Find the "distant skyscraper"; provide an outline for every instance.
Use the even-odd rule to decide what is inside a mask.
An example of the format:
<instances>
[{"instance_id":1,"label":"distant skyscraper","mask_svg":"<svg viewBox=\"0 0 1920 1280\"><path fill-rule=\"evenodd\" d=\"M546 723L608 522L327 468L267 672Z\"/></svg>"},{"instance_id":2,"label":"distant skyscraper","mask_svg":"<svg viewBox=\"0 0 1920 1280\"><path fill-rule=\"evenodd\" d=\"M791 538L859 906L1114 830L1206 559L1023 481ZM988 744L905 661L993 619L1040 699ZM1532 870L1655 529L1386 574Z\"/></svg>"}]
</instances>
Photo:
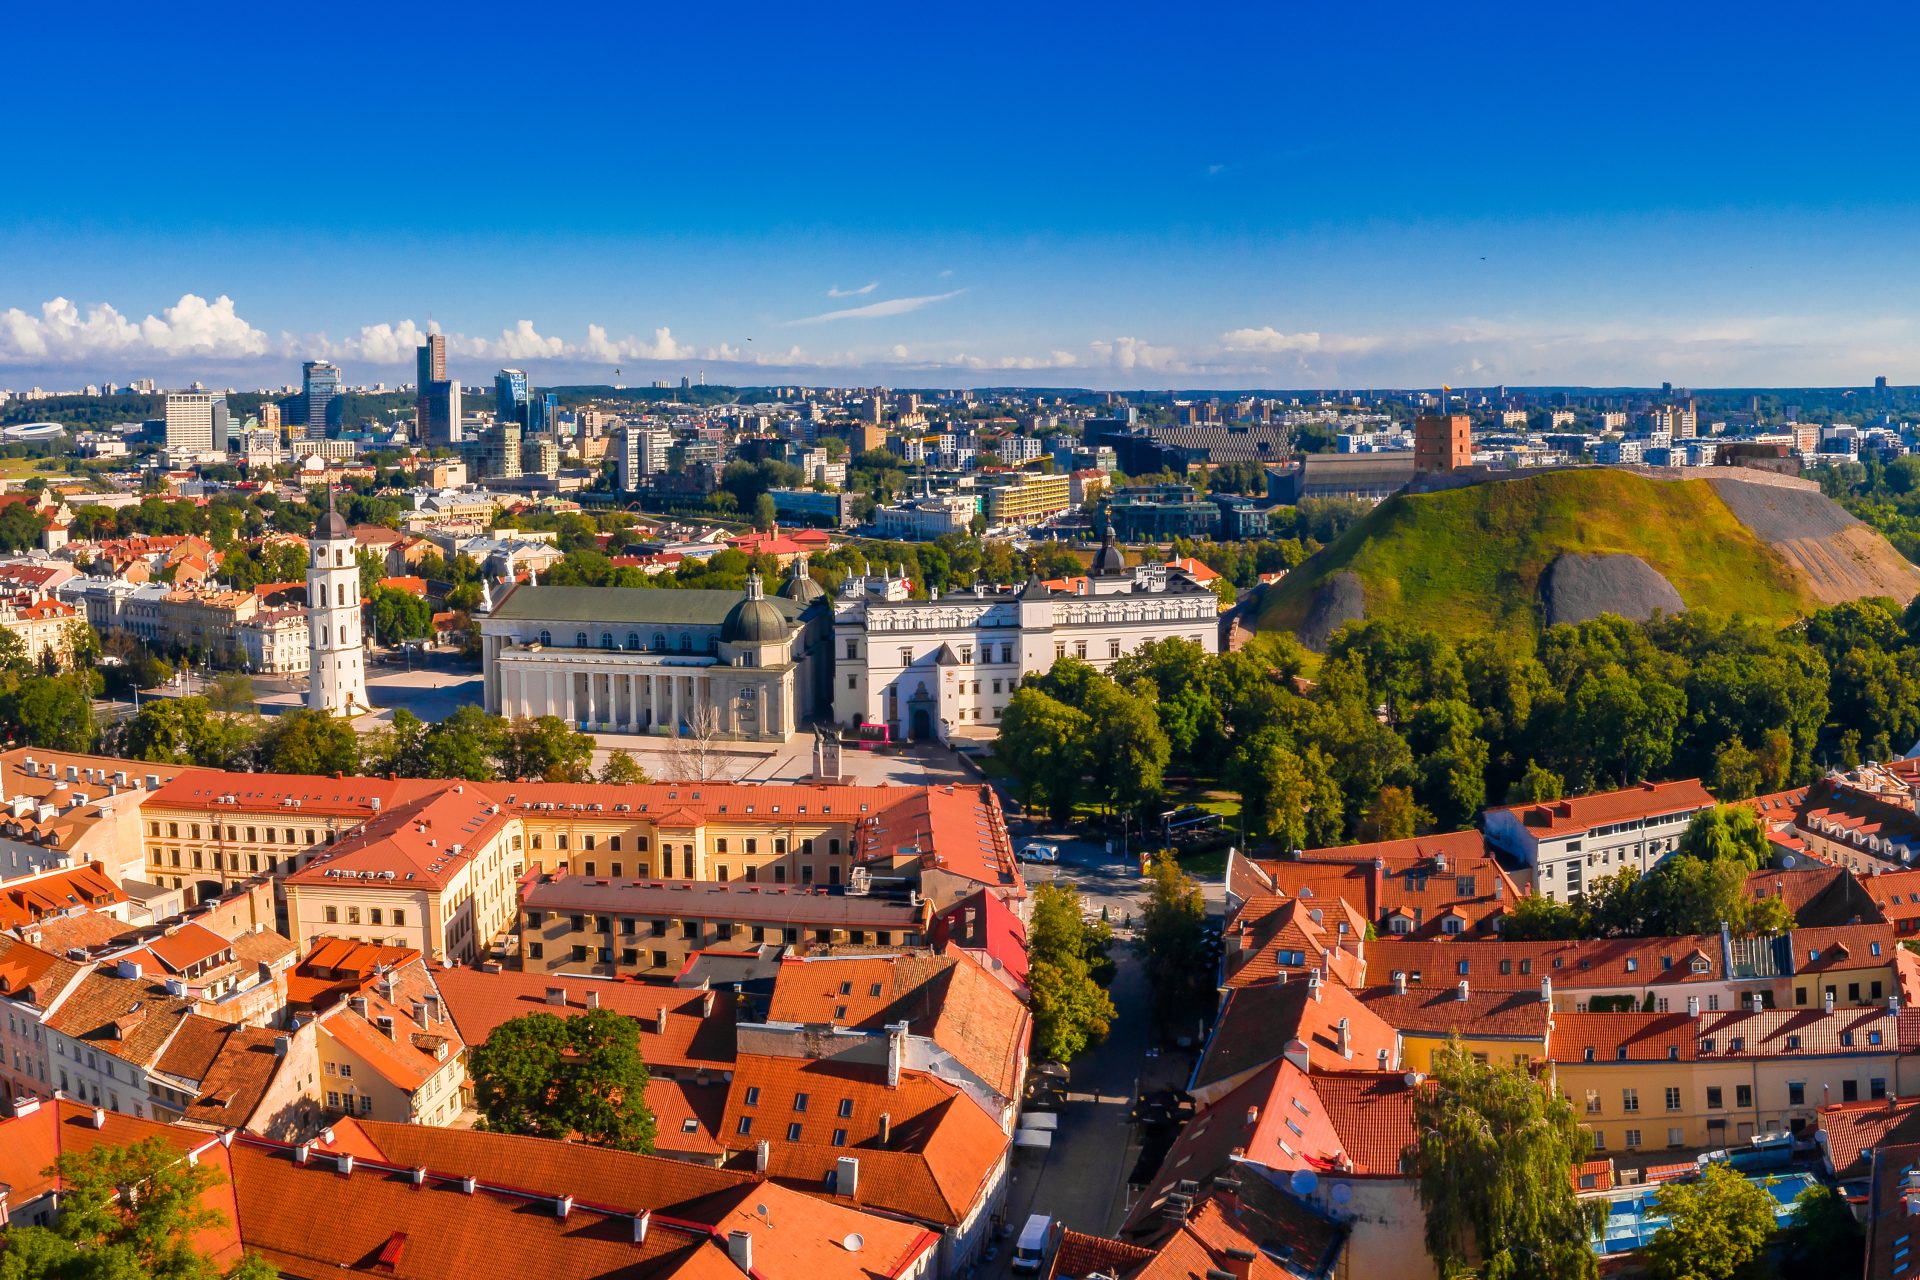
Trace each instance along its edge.
<instances>
[{"instance_id":1,"label":"distant skyscraper","mask_svg":"<svg viewBox=\"0 0 1920 1280\"><path fill-rule=\"evenodd\" d=\"M416 349L416 379L417 443L431 443L433 439L429 427L432 410L429 402L431 387L447 382L444 334L429 334L425 344ZM458 413L453 422L457 433Z\"/></svg>"},{"instance_id":2,"label":"distant skyscraper","mask_svg":"<svg viewBox=\"0 0 1920 1280\"><path fill-rule=\"evenodd\" d=\"M458 379L432 381L425 385L420 406L420 443L430 447L453 447L462 442L462 388Z\"/></svg>"},{"instance_id":3,"label":"distant skyscraper","mask_svg":"<svg viewBox=\"0 0 1920 1280\"><path fill-rule=\"evenodd\" d=\"M1875 391L1885 392L1888 388L1888 379L1884 376L1878 376L1875 380Z\"/></svg>"},{"instance_id":4,"label":"distant skyscraper","mask_svg":"<svg viewBox=\"0 0 1920 1280\"><path fill-rule=\"evenodd\" d=\"M525 423L528 388L526 374L519 369L502 369L496 375L495 381L496 403L495 413L498 420Z\"/></svg>"},{"instance_id":5,"label":"distant skyscraper","mask_svg":"<svg viewBox=\"0 0 1920 1280\"><path fill-rule=\"evenodd\" d=\"M328 361L308 361L303 366L303 389L306 406L305 422L308 436L321 436L330 428L339 428L344 407L341 390L342 381L339 369Z\"/></svg>"},{"instance_id":6,"label":"distant skyscraper","mask_svg":"<svg viewBox=\"0 0 1920 1280\"><path fill-rule=\"evenodd\" d=\"M164 414L166 447L170 450L197 452L223 451L227 448L228 411L225 394L201 391L167 393Z\"/></svg>"}]
</instances>

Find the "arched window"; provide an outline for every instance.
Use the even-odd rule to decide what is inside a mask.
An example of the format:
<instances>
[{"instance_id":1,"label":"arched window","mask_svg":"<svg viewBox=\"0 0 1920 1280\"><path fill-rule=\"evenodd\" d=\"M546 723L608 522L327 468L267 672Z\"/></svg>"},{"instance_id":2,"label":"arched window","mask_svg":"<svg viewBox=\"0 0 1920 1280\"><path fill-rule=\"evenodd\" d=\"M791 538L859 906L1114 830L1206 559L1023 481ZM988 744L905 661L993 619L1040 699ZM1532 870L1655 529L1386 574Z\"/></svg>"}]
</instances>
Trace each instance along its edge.
<instances>
[{"instance_id":1,"label":"arched window","mask_svg":"<svg viewBox=\"0 0 1920 1280\"><path fill-rule=\"evenodd\" d=\"M550 630L543 630L539 635L539 643L543 646L551 646L553 643Z\"/></svg>"},{"instance_id":2,"label":"arched window","mask_svg":"<svg viewBox=\"0 0 1920 1280\"><path fill-rule=\"evenodd\" d=\"M637 650L641 647L638 632L629 632L626 639L625 648L629 650Z\"/></svg>"},{"instance_id":3,"label":"arched window","mask_svg":"<svg viewBox=\"0 0 1920 1280\"><path fill-rule=\"evenodd\" d=\"M323 583L318 586L318 597L317 606L323 608L327 607L327 586Z\"/></svg>"},{"instance_id":4,"label":"arched window","mask_svg":"<svg viewBox=\"0 0 1920 1280\"><path fill-rule=\"evenodd\" d=\"M680 638L680 649L684 652L689 652L692 648L692 636L683 632Z\"/></svg>"},{"instance_id":5,"label":"arched window","mask_svg":"<svg viewBox=\"0 0 1920 1280\"><path fill-rule=\"evenodd\" d=\"M666 638L663 633L655 633L653 637L652 644L653 649L657 651L664 651L667 647L667 643Z\"/></svg>"},{"instance_id":6,"label":"arched window","mask_svg":"<svg viewBox=\"0 0 1920 1280\"><path fill-rule=\"evenodd\" d=\"M601 646L603 650L611 650L615 647L613 635L609 632L604 632L601 638Z\"/></svg>"},{"instance_id":7,"label":"arched window","mask_svg":"<svg viewBox=\"0 0 1920 1280\"><path fill-rule=\"evenodd\" d=\"M706 649L710 652L717 652L718 643L718 638L717 634L709 634L706 639Z\"/></svg>"},{"instance_id":8,"label":"arched window","mask_svg":"<svg viewBox=\"0 0 1920 1280\"><path fill-rule=\"evenodd\" d=\"M579 631L576 636L576 648L587 648L589 645L588 634L584 631Z\"/></svg>"},{"instance_id":9,"label":"arched window","mask_svg":"<svg viewBox=\"0 0 1920 1280\"><path fill-rule=\"evenodd\" d=\"M346 563L344 550L336 550L336 565L342 566Z\"/></svg>"}]
</instances>

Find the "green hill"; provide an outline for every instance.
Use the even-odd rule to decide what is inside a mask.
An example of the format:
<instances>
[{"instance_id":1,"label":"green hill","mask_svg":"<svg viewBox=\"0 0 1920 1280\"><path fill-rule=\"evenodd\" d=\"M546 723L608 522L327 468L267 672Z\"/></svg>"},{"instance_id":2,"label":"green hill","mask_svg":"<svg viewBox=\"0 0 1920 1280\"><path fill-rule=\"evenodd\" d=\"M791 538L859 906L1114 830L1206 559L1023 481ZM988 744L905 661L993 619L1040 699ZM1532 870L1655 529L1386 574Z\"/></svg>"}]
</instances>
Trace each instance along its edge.
<instances>
[{"instance_id":1,"label":"green hill","mask_svg":"<svg viewBox=\"0 0 1920 1280\"><path fill-rule=\"evenodd\" d=\"M1739 519L1708 480L1655 481L1626 471L1597 468L1546 472L1440 492L1393 496L1271 590L1258 618L1261 630L1299 630L1323 585L1351 572L1364 590L1365 617L1400 620L1459 636L1498 630L1536 630L1541 616L1539 590L1542 574L1563 553L1635 555L1671 583L1687 606L1785 621L1820 607L1819 593L1797 566Z\"/></svg>"}]
</instances>

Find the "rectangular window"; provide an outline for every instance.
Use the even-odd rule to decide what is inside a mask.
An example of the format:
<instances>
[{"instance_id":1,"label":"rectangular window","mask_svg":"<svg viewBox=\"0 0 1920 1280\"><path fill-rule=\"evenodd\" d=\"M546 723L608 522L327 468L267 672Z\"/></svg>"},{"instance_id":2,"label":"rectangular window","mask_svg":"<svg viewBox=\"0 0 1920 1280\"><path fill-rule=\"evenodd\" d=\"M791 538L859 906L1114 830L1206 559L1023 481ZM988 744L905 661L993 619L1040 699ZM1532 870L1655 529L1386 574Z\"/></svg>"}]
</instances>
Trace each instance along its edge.
<instances>
[{"instance_id":1,"label":"rectangular window","mask_svg":"<svg viewBox=\"0 0 1920 1280\"><path fill-rule=\"evenodd\" d=\"M1665 1092L1665 1105L1667 1110L1676 1111L1681 1109L1681 1090L1676 1087L1666 1087Z\"/></svg>"},{"instance_id":2,"label":"rectangular window","mask_svg":"<svg viewBox=\"0 0 1920 1280\"><path fill-rule=\"evenodd\" d=\"M1625 1134L1625 1146L1630 1150L1638 1148L1641 1143L1641 1131L1637 1129L1626 1129Z\"/></svg>"},{"instance_id":3,"label":"rectangular window","mask_svg":"<svg viewBox=\"0 0 1920 1280\"><path fill-rule=\"evenodd\" d=\"M1638 1111L1638 1097L1636 1088L1623 1088L1622 1093L1622 1100L1623 1110L1630 1113Z\"/></svg>"},{"instance_id":4,"label":"rectangular window","mask_svg":"<svg viewBox=\"0 0 1920 1280\"><path fill-rule=\"evenodd\" d=\"M798 1122L793 1122L788 1125L787 1130L787 1140L790 1142L796 1142L800 1141L802 1133L802 1125Z\"/></svg>"},{"instance_id":5,"label":"rectangular window","mask_svg":"<svg viewBox=\"0 0 1920 1280\"><path fill-rule=\"evenodd\" d=\"M752 1128L752 1117L748 1116L741 1116L738 1121L737 1128L737 1133L741 1135L750 1135Z\"/></svg>"},{"instance_id":6,"label":"rectangular window","mask_svg":"<svg viewBox=\"0 0 1920 1280\"><path fill-rule=\"evenodd\" d=\"M1716 1110L1723 1108L1723 1091L1721 1086L1709 1086L1706 1091L1706 1104L1709 1109Z\"/></svg>"},{"instance_id":7,"label":"rectangular window","mask_svg":"<svg viewBox=\"0 0 1920 1280\"><path fill-rule=\"evenodd\" d=\"M1805 1082L1791 1081L1787 1084L1789 1106L1803 1106L1805 1099Z\"/></svg>"}]
</instances>

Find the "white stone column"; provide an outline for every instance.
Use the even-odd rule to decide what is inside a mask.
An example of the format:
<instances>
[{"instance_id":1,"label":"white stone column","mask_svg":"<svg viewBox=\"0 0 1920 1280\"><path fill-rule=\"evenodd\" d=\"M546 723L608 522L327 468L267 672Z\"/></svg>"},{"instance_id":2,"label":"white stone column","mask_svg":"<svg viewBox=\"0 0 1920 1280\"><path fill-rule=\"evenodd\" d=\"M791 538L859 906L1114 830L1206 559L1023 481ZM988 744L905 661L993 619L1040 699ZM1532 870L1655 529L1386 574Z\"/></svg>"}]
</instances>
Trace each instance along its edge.
<instances>
[{"instance_id":1,"label":"white stone column","mask_svg":"<svg viewBox=\"0 0 1920 1280\"><path fill-rule=\"evenodd\" d=\"M656 727L661 723L661 698L660 679L657 671L647 676L651 726Z\"/></svg>"},{"instance_id":2,"label":"white stone column","mask_svg":"<svg viewBox=\"0 0 1920 1280\"><path fill-rule=\"evenodd\" d=\"M677 733L682 719L680 705L681 696L680 677L676 674L668 676L668 707L670 731Z\"/></svg>"}]
</instances>

